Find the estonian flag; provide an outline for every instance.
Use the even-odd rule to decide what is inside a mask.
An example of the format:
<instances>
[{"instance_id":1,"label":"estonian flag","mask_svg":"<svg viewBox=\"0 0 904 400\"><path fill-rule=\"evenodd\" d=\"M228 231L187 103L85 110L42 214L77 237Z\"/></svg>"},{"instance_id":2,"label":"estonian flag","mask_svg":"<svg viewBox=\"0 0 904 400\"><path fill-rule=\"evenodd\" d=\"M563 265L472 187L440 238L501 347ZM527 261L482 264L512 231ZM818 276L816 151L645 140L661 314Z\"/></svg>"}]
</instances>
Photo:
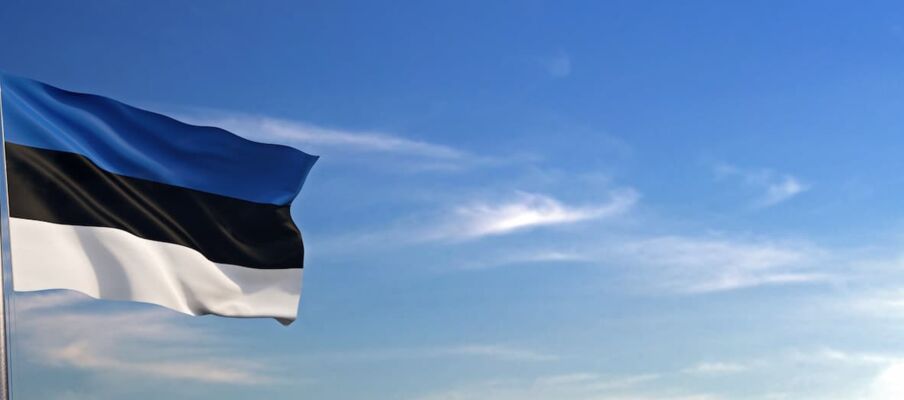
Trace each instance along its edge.
<instances>
[{"instance_id":1,"label":"estonian flag","mask_svg":"<svg viewBox=\"0 0 904 400\"><path fill-rule=\"evenodd\" d=\"M287 324L295 319L300 295L304 251L301 236L290 215L290 207L317 157L286 146L252 142L218 128L189 125L159 114L141 110L104 97L65 91L36 81L0 74L0 92L5 151L13 280L15 290L73 289L96 298L148 302L193 315L212 314L235 317L274 317Z\"/></svg>"}]
</instances>

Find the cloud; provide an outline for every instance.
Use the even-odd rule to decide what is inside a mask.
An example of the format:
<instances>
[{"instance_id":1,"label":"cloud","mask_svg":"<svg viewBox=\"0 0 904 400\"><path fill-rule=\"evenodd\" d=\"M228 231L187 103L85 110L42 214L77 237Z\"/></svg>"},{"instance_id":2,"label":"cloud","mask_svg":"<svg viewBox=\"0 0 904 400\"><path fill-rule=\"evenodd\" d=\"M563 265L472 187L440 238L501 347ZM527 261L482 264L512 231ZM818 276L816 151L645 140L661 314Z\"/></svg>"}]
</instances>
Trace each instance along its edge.
<instances>
[{"instance_id":1,"label":"cloud","mask_svg":"<svg viewBox=\"0 0 904 400\"><path fill-rule=\"evenodd\" d=\"M137 362L114 356L103 355L94 345L84 342L80 342L63 347L50 350L46 352L56 365L65 365L85 369L108 372L129 373L138 376L150 376L212 383L239 384L257 384L272 383L271 379L249 373L248 366L230 368L224 365L207 361L194 362L184 360L172 362L149 361Z\"/></svg>"},{"instance_id":2,"label":"cloud","mask_svg":"<svg viewBox=\"0 0 904 400\"><path fill-rule=\"evenodd\" d=\"M606 376L598 374L585 372L541 377L535 380L535 386L548 388L561 387L577 388L583 391L594 392L633 387L637 385L655 380L659 378L660 374L644 374L621 376Z\"/></svg>"},{"instance_id":3,"label":"cloud","mask_svg":"<svg viewBox=\"0 0 904 400\"><path fill-rule=\"evenodd\" d=\"M419 400L472 400L482 399L505 400L521 400L525 399L542 400L557 400L561 399L582 400L717 400L716 396L705 394L658 392L647 388L651 382L660 378L658 374L620 375L607 376L588 372L579 372L569 374L542 376L532 379L499 379L467 384L416 397Z\"/></svg>"},{"instance_id":4,"label":"cloud","mask_svg":"<svg viewBox=\"0 0 904 400\"><path fill-rule=\"evenodd\" d=\"M558 385L579 383L583 383L599 379L599 375L597 374L583 372L585 373L574 373L541 377L537 379L537 383L543 385Z\"/></svg>"},{"instance_id":5,"label":"cloud","mask_svg":"<svg viewBox=\"0 0 904 400\"><path fill-rule=\"evenodd\" d=\"M844 351L828 347L826 347L813 351L802 352L800 351L792 351L789 356L793 361L802 362L857 365L885 365L895 363L900 361L904 361L901 357L893 355L872 353Z\"/></svg>"},{"instance_id":6,"label":"cloud","mask_svg":"<svg viewBox=\"0 0 904 400\"><path fill-rule=\"evenodd\" d=\"M831 367L846 366L875 369L875 375L867 381L865 390L861 390L858 395L847 396L850 398L855 398L861 400L897 400L904 399L904 358L900 355L842 351L831 348L825 348L812 352L793 352L790 358L797 362L821 363Z\"/></svg>"},{"instance_id":7,"label":"cloud","mask_svg":"<svg viewBox=\"0 0 904 400\"><path fill-rule=\"evenodd\" d=\"M564 52L560 52L553 56L546 58L542 63L548 74L554 78L564 78L570 75L572 71L572 61L570 56Z\"/></svg>"},{"instance_id":8,"label":"cloud","mask_svg":"<svg viewBox=\"0 0 904 400\"><path fill-rule=\"evenodd\" d=\"M768 169L744 169L726 164L720 164L715 167L716 176L721 179L729 177L740 178L745 186L756 189L759 193L754 201L755 207L770 207L788 200L810 189L809 185L803 183L797 178L788 174L780 174Z\"/></svg>"},{"instance_id":9,"label":"cloud","mask_svg":"<svg viewBox=\"0 0 904 400\"><path fill-rule=\"evenodd\" d=\"M840 350L830 347L819 347L817 348L802 349L796 348L780 352L767 357L761 357L741 362L727 362L723 361L713 362L701 362L680 371L684 373L716 374L745 372L758 368L770 368L776 365L801 364L836 366L852 366L856 367L867 366L885 366L904 360L900 355Z\"/></svg>"},{"instance_id":10,"label":"cloud","mask_svg":"<svg viewBox=\"0 0 904 400\"><path fill-rule=\"evenodd\" d=\"M214 126L223 128L243 137L257 141L283 144L298 148L310 153L327 156L334 155L343 155L333 158L355 163L363 155L376 157L382 155L381 165L388 164L424 171L454 171L477 167L503 165L535 160L533 156L491 157L478 155L452 146L408 138L395 134L383 132L329 128L303 122L264 116L206 110L182 113L178 119L197 125Z\"/></svg>"},{"instance_id":11,"label":"cloud","mask_svg":"<svg viewBox=\"0 0 904 400\"><path fill-rule=\"evenodd\" d=\"M427 236L432 239L469 239L508 234L544 226L560 225L615 216L626 212L637 202L639 195L632 189L611 192L607 203L591 206L569 206L547 195L519 192L514 200L494 203L479 202L460 207L454 210L453 215L437 230Z\"/></svg>"},{"instance_id":12,"label":"cloud","mask_svg":"<svg viewBox=\"0 0 904 400\"><path fill-rule=\"evenodd\" d=\"M875 291L861 295L853 299L846 299L844 305L859 313L867 314L874 317L883 318L899 319L904 318L904 289L897 289L893 290L885 290Z\"/></svg>"},{"instance_id":13,"label":"cloud","mask_svg":"<svg viewBox=\"0 0 904 400\"><path fill-rule=\"evenodd\" d=\"M730 379L723 375L750 372L749 376L741 377L746 381L753 379L768 379L770 383L764 389L774 383L784 386L783 391L771 391L760 394L755 398L774 399L796 399L800 398L878 400L904 399L904 359L901 355L840 350L832 347L823 347L814 349L792 349L742 362L704 362L682 370L681 373ZM789 367L806 373L803 375L788 375L784 369ZM799 386L805 380L807 385ZM794 386L785 386L788 382ZM771 374L773 378L765 378Z\"/></svg>"},{"instance_id":14,"label":"cloud","mask_svg":"<svg viewBox=\"0 0 904 400\"><path fill-rule=\"evenodd\" d=\"M465 345L438 349L434 350L439 354L486 357L497 359L517 361L548 361L555 360L559 357L557 357L528 350L512 348L498 345Z\"/></svg>"},{"instance_id":15,"label":"cloud","mask_svg":"<svg viewBox=\"0 0 904 400\"><path fill-rule=\"evenodd\" d=\"M476 358L500 361L533 362L555 361L559 358L553 355L497 344L465 344L459 345L424 347L394 348L348 352L328 353L320 356L324 358L335 360L366 360L377 361L399 359L439 358L456 357Z\"/></svg>"},{"instance_id":16,"label":"cloud","mask_svg":"<svg viewBox=\"0 0 904 400\"><path fill-rule=\"evenodd\" d=\"M217 346L221 339L209 331L185 327L183 316L157 308L128 312L76 311L71 307L82 303L86 297L69 292L53 292L45 294L16 294L15 335L21 338L24 349L36 362L107 374L128 375L140 377L235 385L271 384L276 381L265 369L265 365L257 361L227 355L228 346Z\"/></svg>"},{"instance_id":17,"label":"cloud","mask_svg":"<svg viewBox=\"0 0 904 400\"><path fill-rule=\"evenodd\" d=\"M609 375L586 371L536 376L532 378L483 380L431 393L415 398L421 400L466 400L490 398L496 400L534 399L539 400L565 399L586 400L711 400L731 398L709 393L695 393L685 391L698 386L698 379L732 379L729 374L753 373L757 380L774 373L783 374L782 367L790 365L807 371L810 385L815 385L824 378L837 379L837 371L849 371L876 370L875 375L867 377L867 381L851 382L851 387L841 387L835 382L826 382L839 396L820 396L816 398L827 398L873 400L901 399L904 392L904 359L890 355L846 351L826 347L807 351L795 350L783 352L742 362L702 362L687 368L670 372L627 375ZM801 392L766 391L754 394L756 398L772 399L807 398L813 388L808 388ZM799 381L799 377L785 376L793 381ZM847 391L855 389L856 395Z\"/></svg>"},{"instance_id":18,"label":"cloud","mask_svg":"<svg viewBox=\"0 0 904 400\"><path fill-rule=\"evenodd\" d=\"M704 374L708 375L717 374L727 374L743 372L749 369L748 365L736 363L716 362L703 362L686 369L682 372L694 374Z\"/></svg>"},{"instance_id":19,"label":"cloud","mask_svg":"<svg viewBox=\"0 0 904 400\"><path fill-rule=\"evenodd\" d=\"M808 186L803 185L794 176L785 175L778 179L777 181L767 184L766 191L759 203L761 205L765 207L774 205L789 199L804 191L808 190Z\"/></svg>"},{"instance_id":20,"label":"cloud","mask_svg":"<svg viewBox=\"0 0 904 400\"><path fill-rule=\"evenodd\" d=\"M613 255L621 258L624 262L646 268L653 274L652 278L659 287L670 290L689 293L699 293L731 290L766 285L813 282L831 279L825 274L803 272L805 268L814 263L820 255L820 251L806 244L742 240L722 238L706 238L675 236L665 236L626 242L617 249Z\"/></svg>"},{"instance_id":21,"label":"cloud","mask_svg":"<svg viewBox=\"0 0 904 400\"><path fill-rule=\"evenodd\" d=\"M844 351L827 347L815 351L803 352L797 351L790 353L790 360L796 363L809 363L822 364L830 368L847 367L875 370L874 376L870 377L857 393L844 397L862 400L897 400L904 399L904 357L900 354L891 354Z\"/></svg>"},{"instance_id":22,"label":"cloud","mask_svg":"<svg viewBox=\"0 0 904 400\"><path fill-rule=\"evenodd\" d=\"M325 128L303 123L265 117L251 117L243 119L233 117L222 122L223 126L234 127L243 132L251 132L251 129L266 137L283 139L288 142L309 145L318 145L364 151L392 153L430 158L453 160L465 158L467 154L452 147L408 139L384 133L349 131Z\"/></svg>"},{"instance_id":23,"label":"cloud","mask_svg":"<svg viewBox=\"0 0 904 400\"><path fill-rule=\"evenodd\" d=\"M904 399L904 361L899 361L890 364L882 370L873 380L870 384L869 393L865 400L897 400Z\"/></svg>"},{"instance_id":24,"label":"cloud","mask_svg":"<svg viewBox=\"0 0 904 400\"><path fill-rule=\"evenodd\" d=\"M486 261L470 262L461 264L460 268L464 270L477 270L486 269L518 264L554 263L577 262L589 262L593 260L585 255L574 251L544 250L545 251L529 252L519 251L514 254L507 255Z\"/></svg>"},{"instance_id":25,"label":"cloud","mask_svg":"<svg viewBox=\"0 0 904 400\"><path fill-rule=\"evenodd\" d=\"M57 291L44 292L39 294L25 294L12 296L14 304L13 309L18 313L22 313L26 314L41 311L51 312L75 305L90 301L90 298L73 291L63 290Z\"/></svg>"},{"instance_id":26,"label":"cloud","mask_svg":"<svg viewBox=\"0 0 904 400\"><path fill-rule=\"evenodd\" d=\"M326 127L301 121L266 116L206 109L193 109L181 112L169 112L180 120L196 125L220 127L248 139L262 142L282 144L297 148L309 153L324 156L336 162L352 163L364 161L369 167L384 166L419 172L454 172L478 168L530 164L543 158L533 153L520 153L497 156L475 153L450 145L421 140L412 139L396 133L373 130L361 130Z\"/></svg>"}]
</instances>

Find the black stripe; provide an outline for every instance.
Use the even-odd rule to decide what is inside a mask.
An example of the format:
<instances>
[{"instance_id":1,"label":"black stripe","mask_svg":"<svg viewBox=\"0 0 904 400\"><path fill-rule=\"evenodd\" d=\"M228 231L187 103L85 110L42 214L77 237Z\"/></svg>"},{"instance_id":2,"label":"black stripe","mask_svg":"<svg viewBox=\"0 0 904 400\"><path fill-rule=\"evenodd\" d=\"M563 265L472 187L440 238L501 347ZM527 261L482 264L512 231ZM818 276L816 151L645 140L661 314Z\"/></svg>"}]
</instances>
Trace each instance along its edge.
<instances>
[{"instance_id":1,"label":"black stripe","mask_svg":"<svg viewBox=\"0 0 904 400\"><path fill-rule=\"evenodd\" d=\"M69 225L108 227L124 230L142 238L177 244L196 249L212 262L267 269L302 267L304 251L299 231L291 219L289 206L258 203L111 173L100 168L87 158L77 154L6 143L10 216Z\"/></svg>"}]
</instances>

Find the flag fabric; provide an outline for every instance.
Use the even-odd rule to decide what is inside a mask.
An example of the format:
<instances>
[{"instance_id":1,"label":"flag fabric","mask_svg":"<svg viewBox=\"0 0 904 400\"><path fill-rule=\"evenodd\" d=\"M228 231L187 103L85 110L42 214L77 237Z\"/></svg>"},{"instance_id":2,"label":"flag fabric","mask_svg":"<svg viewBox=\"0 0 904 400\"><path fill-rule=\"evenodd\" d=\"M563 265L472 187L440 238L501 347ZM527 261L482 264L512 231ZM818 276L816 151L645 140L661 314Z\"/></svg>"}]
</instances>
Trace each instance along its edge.
<instances>
[{"instance_id":1,"label":"flag fabric","mask_svg":"<svg viewBox=\"0 0 904 400\"><path fill-rule=\"evenodd\" d=\"M35 81L0 73L0 86L8 194L10 238L14 290L72 289L96 298L153 303L192 315L211 314L235 317L273 317L287 324L296 318L301 286L304 251L300 232L293 221L289 210L317 157L286 146L249 141L219 128L195 126L99 96L66 91Z\"/></svg>"}]
</instances>

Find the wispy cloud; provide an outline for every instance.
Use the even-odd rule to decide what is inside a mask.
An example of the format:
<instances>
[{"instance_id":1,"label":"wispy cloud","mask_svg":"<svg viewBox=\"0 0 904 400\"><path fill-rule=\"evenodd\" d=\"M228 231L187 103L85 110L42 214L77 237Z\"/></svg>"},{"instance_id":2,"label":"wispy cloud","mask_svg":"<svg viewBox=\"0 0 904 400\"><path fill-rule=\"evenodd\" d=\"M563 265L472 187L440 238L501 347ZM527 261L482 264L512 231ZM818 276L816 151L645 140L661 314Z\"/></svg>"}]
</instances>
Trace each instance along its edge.
<instances>
[{"instance_id":1,"label":"wispy cloud","mask_svg":"<svg viewBox=\"0 0 904 400\"><path fill-rule=\"evenodd\" d=\"M860 294L856 297L852 299L845 299L844 304L847 307L858 313L883 318L900 319L904 318L904 289L890 289L888 290L875 290Z\"/></svg>"},{"instance_id":2,"label":"wispy cloud","mask_svg":"<svg viewBox=\"0 0 904 400\"><path fill-rule=\"evenodd\" d=\"M712 361L702 362L682 370L683 373L735 373L748 371L758 368L770 368L778 364L785 365L790 363L794 364L848 366L882 366L904 361L904 357L899 354L890 354L843 350L827 346L811 348L792 348L769 355L764 355L757 358L740 361Z\"/></svg>"},{"instance_id":3,"label":"wispy cloud","mask_svg":"<svg viewBox=\"0 0 904 400\"><path fill-rule=\"evenodd\" d=\"M714 400L720 397L707 394L681 393L650 389L650 383L660 378L658 374L624 375L604 375L588 372L577 372L568 374L542 376L532 379L504 379L488 380L439 391L418 397L417 400L472 400L483 399L506 400L520 400L525 399L548 400L570 399L576 400Z\"/></svg>"},{"instance_id":4,"label":"wispy cloud","mask_svg":"<svg viewBox=\"0 0 904 400\"><path fill-rule=\"evenodd\" d=\"M646 268L656 285L665 289L690 293L723 291L765 285L800 283L828 280L829 276L820 273L804 272L820 257L820 250L807 244L721 238L665 236L626 242L613 255L623 257L624 262Z\"/></svg>"},{"instance_id":5,"label":"wispy cloud","mask_svg":"<svg viewBox=\"0 0 904 400\"><path fill-rule=\"evenodd\" d=\"M899 361L890 364L879 372L870 384L868 394L864 400L897 400L904 399L904 361Z\"/></svg>"},{"instance_id":6,"label":"wispy cloud","mask_svg":"<svg viewBox=\"0 0 904 400\"><path fill-rule=\"evenodd\" d=\"M756 398L773 399L818 398L827 399L887 400L904 398L904 358L899 354L889 354L842 350L830 347L819 347L806 349L795 348L741 362L704 362L682 370L681 373L708 377L717 376L722 379L729 374L752 373L751 377L766 374L774 374L789 365L806 370L811 387L795 393L791 387L786 387L784 391L766 392ZM846 374L856 371L847 381L847 385L842 385L835 381L842 372ZM831 389L825 393L813 398L812 389L820 386ZM799 382L800 377L785 376ZM829 378L832 382L820 381ZM782 379L780 375L775 378Z\"/></svg>"},{"instance_id":7,"label":"wispy cloud","mask_svg":"<svg viewBox=\"0 0 904 400\"><path fill-rule=\"evenodd\" d=\"M227 355L224 348L217 345L221 340L211 332L186 327L178 321L181 316L159 309L123 312L77 311L68 306L79 305L85 297L69 292L19 295L16 304L16 328L26 352L35 360L50 365L63 366L106 374L126 374L134 376L235 385L271 384L275 381L262 362Z\"/></svg>"},{"instance_id":8,"label":"wispy cloud","mask_svg":"<svg viewBox=\"0 0 904 400\"><path fill-rule=\"evenodd\" d=\"M548 250L531 252L520 251L513 254L506 255L485 261L468 262L460 265L460 268L464 270L479 270L500 267L517 264L555 263L576 262L591 262L592 258L580 253L572 251Z\"/></svg>"},{"instance_id":9,"label":"wispy cloud","mask_svg":"<svg viewBox=\"0 0 904 400\"><path fill-rule=\"evenodd\" d=\"M904 362L904 358L899 355L884 354L852 351L845 351L829 347L824 347L814 350L797 350L791 351L787 357L796 362L821 363L841 364L854 365L885 365L900 362Z\"/></svg>"},{"instance_id":10,"label":"wispy cloud","mask_svg":"<svg viewBox=\"0 0 904 400\"><path fill-rule=\"evenodd\" d=\"M716 375L737 373L747 371L750 367L747 365L738 363L716 362L703 362L683 370L683 372L693 374Z\"/></svg>"},{"instance_id":11,"label":"wispy cloud","mask_svg":"<svg viewBox=\"0 0 904 400\"><path fill-rule=\"evenodd\" d=\"M535 380L534 384L539 387L562 387L579 388L585 391L601 391L633 387L643 383L652 381L659 378L660 374L644 374L620 376L607 376L599 374L583 372L584 373L575 373L540 377Z\"/></svg>"},{"instance_id":12,"label":"wispy cloud","mask_svg":"<svg viewBox=\"0 0 904 400\"><path fill-rule=\"evenodd\" d=\"M447 222L441 224L440 228L427 236L432 239L471 239L489 236L502 235L544 226L560 225L615 216L627 212L637 201L639 196L633 189L613 191L606 203L588 206L573 206L567 205L552 197L542 194L519 192L512 200L496 202L479 202L456 208Z\"/></svg>"},{"instance_id":13,"label":"wispy cloud","mask_svg":"<svg viewBox=\"0 0 904 400\"><path fill-rule=\"evenodd\" d=\"M529 350L520 349L497 345L462 345L436 349L435 351L439 354L485 357L499 359L518 361L549 361L558 359L558 357Z\"/></svg>"},{"instance_id":14,"label":"wispy cloud","mask_svg":"<svg viewBox=\"0 0 904 400\"><path fill-rule=\"evenodd\" d=\"M788 200L810 189L809 185L803 183L796 177L789 174L783 174L767 169L746 169L727 164L721 164L714 167L717 178L735 177L740 179L744 185L760 192L754 201L754 205L758 207L770 207Z\"/></svg>"},{"instance_id":15,"label":"wispy cloud","mask_svg":"<svg viewBox=\"0 0 904 400\"><path fill-rule=\"evenodd\" d=\"M42 311L51 312L63 309L89 301L90 298L73 291L60 290L62 291L53 291L37 294L23 294L13 296L14 308L14 312L26 314Z\"/></svg>"},{"instance_id":16,"label":"wispy cloud","mask_svg":"<svg viewBox=\"0 0 904 400\"><path fill-rule=\"evenodd\" d=\"M559 358L557 356L526 349L497 344L463 344L459 345L395 348L341 352L336 352L321 354L320 357L333 360L359 360L381 361L399 359L438 358L459 357L472 358L501 361L530 362L554 361Z\"/></svg>"},{"instance_id":17,"label":"wispy cloud","mask_svg":"<svg viewBox=\"0 0 904 400\"><path fill-rule=\"evenodd\" d=\"M316 146L325 146L364 151L393 153L440 159L454 160L466 157L466 153L452 147L421 141L413 140L385 133L343 130L326 128L304 123L267 117L243 117L232 116L219 121L218 125L229 127L247 135L259 135L263 138L277 138L293 143Z\"/></svg>"},{"instance_id":18,"label":"wispy cloud","mask_svg":"<svg viewBox=\"0 0 904 400\"><path fill-rule=\"evenodd\" d=\"M180 119L193 124L221 127L246 138L258 141L283 144L296 147L310 153L327 156L336 154L343 155L342 160L359 160L348 155L384 155L391 158L393 165L403 165L424 170L460 170L474 167L500 165L534 159L530 156L492 157L479 155L448 145L413 139L397 134L376 131L341 129L320 126L304 122L263 116L209 110L182 113Z\"/></svg>"},{"instance_id":19,"label":"wispy cloud","mask_svg":"<svg viewBox=\"0 0 904 400\"><path fill-rule=\"evenodd\" d=\"M776 371L777 367L791 365L802 366L815 375L831 372L829 376L835 377L834 371L853 369L875 371L875 375L858 384L866 385L854 396L843 391L840 396L820 397L841 399L882 400L900 399L904 389L904 359L894 355L879 354L840 350L829 347L805 350L793 349L744 361L710 361L698 363L686 368L668 372L628 375L611 375L585 371L537 376L533 378L483 380L431 393L416 398L422 400L464 400L490 398L497 400L535 399L542 400L563 399L596 400L713 400L729 398L717 394L686 392L699 379L729 379L727 375L752 373L758 376L769 371ZM767 387L755 398L772 399L802 398L802 393L771 391Z\"/></svg>"},{"instance_id":20,"label":"wispy cloud","mask_svg":"<svg viewBox=\"0 0 904 400\"><path fill-rule=\"evenodd\" d=\"M569 54L561 51L547 58L542 61L543 68L544 67L549 75L554 78L564 78L570 75L572 71L572 60Z\"/></svg>"},{"instance_id":21,"label":"wispy cloud","mask_svg":"<svg viewBox=\"0 0 904 400\"><path fill-rule=\"evenodd\" d=\"M839 398L853 398L861 400L898 400L904 398L904 357L900 354L891 354L849 351L845 351L829 347L806 351L796 350L787 354L785 363L790 362L797 364L810 364L807 370L815 370L814 366L819 364L823 368L835 369L844 368L854 368L861 371L875 371L871 379L868 375L864 386L857 390L855 394L850 394Z\"/></svg>"},{"instance_id":22,"label":"wispy cloud","mask_svg":"<svg viewBox=\"0 0 904 400\"><path fill-rule=\"evenodd\" d=\"M831 369L852 368L863 371L875 371L873 376L866 375L865 388L861 386L855 393L840 397L841 399L854 398L860 400L898 400L904 398L904 354L893 354L847 351L829 347L824 347L816 350L795 350L784 355L784 359L780 363L808 364L807 369L811 371L816 371L816 365ZM769 363L761 363L765 365L773 365Z\"/></svg>"},{"instance_id":23,"label":"wispy cloud","mask_svg":"<svg viewBox=\"0 0 904 400\"><path fill-rule=\"evenodd\" d=\"M799 182L795 177L788 175L784 175L776 181L771 183L767 184L765 193L759 203L761 205L765 207L774 205L789 199L809 189L809 187Z\"/></svg>"}]
</instances>

